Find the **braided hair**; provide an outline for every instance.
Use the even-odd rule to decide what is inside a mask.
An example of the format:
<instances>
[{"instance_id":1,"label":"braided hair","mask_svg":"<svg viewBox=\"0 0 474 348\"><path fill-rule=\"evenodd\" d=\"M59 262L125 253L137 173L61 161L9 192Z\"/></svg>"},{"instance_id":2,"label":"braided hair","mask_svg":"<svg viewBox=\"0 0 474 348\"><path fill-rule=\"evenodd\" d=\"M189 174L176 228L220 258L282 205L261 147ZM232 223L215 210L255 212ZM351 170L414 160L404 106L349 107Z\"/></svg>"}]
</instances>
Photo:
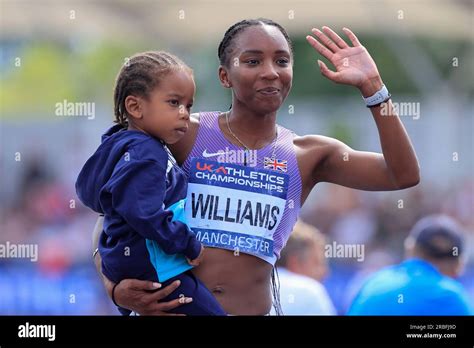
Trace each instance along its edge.
<instances>
[{"instance_id":1,"label":"braided hair","mask_svg":"<svg viewBox=\"0 0 474 348\"><path fill-rule=\"evenodd\" d=\"M122 67L117 76L114 91L114 106L115 122L127 128L129 115L125 106L125 100L127 96L132 95L147 98L152 91L167 74L178 69L183 69L189 71L192 75L192 70L183 62L175 56L167 52L161 51L148 51L135 54L129 58Z\"/></svg>"},{"instance_id":2,"label":"braided hair","mask_svg":"<svg viewBox=\"0 0 474 348\"><path fill-rule=\"evenodd\" d=\"M273 26L279 29L282 34L285 38L289 46L291 55L293 55L293 49L291 40L288 34L284 28L279 24L269 19L263 18L256 19L246 19L236 23L230 27L228 29L225 33L223 38L220 43L218 49L218 56L221 66L229 66L229 57L232 50L232 44L237 35L245 29L252 26L262 25L266 25Z\"/></svg>"}]
</instances>

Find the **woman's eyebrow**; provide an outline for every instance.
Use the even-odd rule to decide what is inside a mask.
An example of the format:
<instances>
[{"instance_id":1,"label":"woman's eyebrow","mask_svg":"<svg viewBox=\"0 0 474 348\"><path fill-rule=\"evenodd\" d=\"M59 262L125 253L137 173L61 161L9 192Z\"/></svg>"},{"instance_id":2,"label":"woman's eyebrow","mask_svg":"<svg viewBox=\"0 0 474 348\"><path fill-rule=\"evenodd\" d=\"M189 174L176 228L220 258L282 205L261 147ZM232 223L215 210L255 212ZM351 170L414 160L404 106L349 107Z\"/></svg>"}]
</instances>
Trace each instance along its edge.
<instances>
[{"instance_id":1,"label":"woman's eyebrow","mask_svg":"<svg viewBox=\"0 0 474 348\"><path fill-rule=\"evenodd\" d=\"M264 54L264 52L260 50L252 49L250 50L246 50L241 53L242 55L245 54ZM290 53L286 50L277 50L273 53L276 54L285 54L290 55Z\"/></svg>"},{"instance_id":2,"label":"woman's eyebrow","mask_svg":"<svg viewBox=\"0 0 474 348\"><path fill-rule=\"evenodd\" d=\"M259 50L246 50L241 53L243 54L263 54L263 51Z\"/></svg>"}]
</instances>

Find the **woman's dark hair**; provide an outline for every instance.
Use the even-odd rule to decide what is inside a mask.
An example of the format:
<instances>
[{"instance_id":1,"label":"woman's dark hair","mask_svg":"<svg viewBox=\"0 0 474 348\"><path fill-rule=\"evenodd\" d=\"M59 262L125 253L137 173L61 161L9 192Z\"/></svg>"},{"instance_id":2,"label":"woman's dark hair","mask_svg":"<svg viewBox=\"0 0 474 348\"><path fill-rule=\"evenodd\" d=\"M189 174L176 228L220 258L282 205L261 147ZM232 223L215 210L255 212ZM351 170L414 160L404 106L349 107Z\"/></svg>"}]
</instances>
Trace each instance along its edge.
<instances>
[{"instance_id":1,"label":"woman's dark hair","mask_svg":"<svg viewBox=\"0 0 474 348\"><path fill-rule=\"evenodd\" d=\"M282 26L275 22L269 19L263 18L256 19L249 19L243 20L233 25L225 32L224 36L219 45L218 50L218 56L221 66L228 66L229 62L229 53L232 48L232 44L237 35L245 29L252 26L262 25L266 25L273 26L279 29L285 38L289 46L291 55L293 55L293 49L291 40L287 32Z\"/></svg>"},{"instance_id":2,"label":"woman's dark hair","mask_svg":"<svg viewBox=\"0 0 474 348\"><path fill-rule=\"evenodd\" d=\"M185 63L175 56L169 53L162 51L149 51L136 54L129 58L122 67L117 76L114 91L114 106L115 122L122 125L124 127L128 127L128 114L125 105L125 100L127 96L132 95L147 98L150 93L169 72L181 69L188 70L192 75L192 70Z\"/></svg>"}]
</instances>

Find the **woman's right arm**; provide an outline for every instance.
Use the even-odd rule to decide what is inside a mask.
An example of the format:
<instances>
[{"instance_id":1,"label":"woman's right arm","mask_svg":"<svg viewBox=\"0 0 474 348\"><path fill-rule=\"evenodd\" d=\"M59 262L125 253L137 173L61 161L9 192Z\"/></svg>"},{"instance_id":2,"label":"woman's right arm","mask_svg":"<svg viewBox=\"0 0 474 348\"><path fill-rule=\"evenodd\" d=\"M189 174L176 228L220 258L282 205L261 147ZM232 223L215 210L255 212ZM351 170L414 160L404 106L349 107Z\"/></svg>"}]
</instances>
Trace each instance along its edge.
<instances>
[{"instance_id":1,"label":"woman's right arm","mask_svg":"<svg viewBox=\"0 0 474 348\"><path fill-rule=\"evenodd\" d=\"M143 281L135 279L124 279L116 286L114 295L116 303L122 307L133 311L141 315L182 315L165 312L185 304L191 302L193 298L178 298L174 300L166 302L157 302L173 292L180 285L179 280L172 283L166 287L160 290L161 284L150 281ZM109 297L112 298L112 289L115 284L102 274L101 267L101 259L99 253L95 253L94 262ZM93 248L95 251L98 246L99 236L103 229L103 217L99 216L93 232Z\"/></svg>"}]
</instances>

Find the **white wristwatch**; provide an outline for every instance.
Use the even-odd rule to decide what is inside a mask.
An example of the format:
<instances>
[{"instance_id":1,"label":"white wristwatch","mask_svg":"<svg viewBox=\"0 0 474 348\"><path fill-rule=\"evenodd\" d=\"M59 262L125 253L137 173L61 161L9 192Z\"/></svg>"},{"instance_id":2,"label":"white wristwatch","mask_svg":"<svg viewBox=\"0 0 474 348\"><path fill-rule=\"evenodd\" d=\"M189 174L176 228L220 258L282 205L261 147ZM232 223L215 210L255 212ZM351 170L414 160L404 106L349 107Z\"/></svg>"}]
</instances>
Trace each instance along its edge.
<instances>
[{"instance_id":1,"label":"white wristwatch","mask_svg":"<svg viewBox=\"0 0 474 348\"><path fill-rule=\"evenodd\" d=\"M387 89L385 85L383 85L381 89L371 96L370 96L366 98L363 97L367 107L371 107L379 105L384 102L388 100L391 96Z\"/></svg>"}]
</instances>

